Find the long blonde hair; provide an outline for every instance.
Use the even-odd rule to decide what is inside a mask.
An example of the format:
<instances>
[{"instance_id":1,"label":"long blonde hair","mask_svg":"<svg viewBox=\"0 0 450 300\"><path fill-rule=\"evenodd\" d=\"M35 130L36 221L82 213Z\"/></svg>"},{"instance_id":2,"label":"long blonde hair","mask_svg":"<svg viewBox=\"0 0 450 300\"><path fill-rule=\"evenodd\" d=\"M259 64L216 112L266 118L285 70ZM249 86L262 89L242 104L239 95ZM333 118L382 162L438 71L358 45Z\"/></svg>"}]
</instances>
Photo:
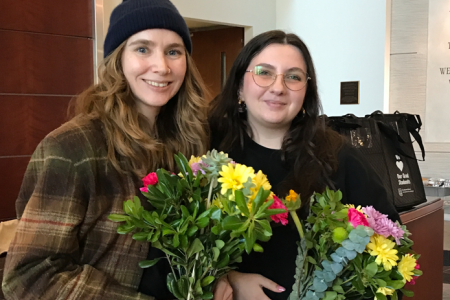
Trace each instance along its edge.
<instances>
[{"instance_id":1,"label":"long blonde hair","mask_svg":"<svg viewBox=\"0 0 450 300\"><path fill-rule=\"evenodd\" d=\"M107 57L102 62L99 68L99 82L91 86L76 98L69 108L69 112L71 116L82 114L91 118L96 118L102 121L106 135L108 153L108 157L115 169L122 173L131 172L141 178L150 172L162 167L171 170L175 170L173 155L181 151L186 157L204 154L209 147L209 132L207 120L207 108L208 104L205 98L205 85L190 55L186 52L187 69L184 81L176 95L162 108L152 128L144 116L138 113L133 94L122 70L121 58L126 42L125 41Z\"/></svg>"}]
</instances>

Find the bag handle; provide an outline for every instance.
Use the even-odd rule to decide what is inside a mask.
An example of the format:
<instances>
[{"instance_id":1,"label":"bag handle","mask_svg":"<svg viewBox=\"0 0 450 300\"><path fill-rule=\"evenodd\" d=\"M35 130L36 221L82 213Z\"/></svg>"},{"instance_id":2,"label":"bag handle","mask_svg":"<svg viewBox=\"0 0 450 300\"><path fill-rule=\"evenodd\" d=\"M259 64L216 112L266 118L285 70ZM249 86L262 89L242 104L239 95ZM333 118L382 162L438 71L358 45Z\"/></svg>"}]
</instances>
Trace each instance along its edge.
<instances>
[{"instance_id":1,"label":"bag handle","mask_svg":"<svg viewBox=\"0 0 450 300\"><path fill-rule=\"evenodd\" d=\"M422 139L419 133L422 125L422 121L421 120L420 115L416 115L405 113L400 113L398 110L394 112L395 115L399 115L405 117L406 127L409 133L413 136L415 140L418 144L421 150L422 156L422 160L420 161L425 161L425 151ZM377 110L367 117L384 116L384 112ZM397 150L404 152L399 148L399 144L392 140ZM388 131L387 135L392 135L392 133ZM412 158L408 155L404 155L410 158ZM387 130L385 127L383 130ZM398 152L403 155L405 154Z\"/></svg>"}]
</instances>

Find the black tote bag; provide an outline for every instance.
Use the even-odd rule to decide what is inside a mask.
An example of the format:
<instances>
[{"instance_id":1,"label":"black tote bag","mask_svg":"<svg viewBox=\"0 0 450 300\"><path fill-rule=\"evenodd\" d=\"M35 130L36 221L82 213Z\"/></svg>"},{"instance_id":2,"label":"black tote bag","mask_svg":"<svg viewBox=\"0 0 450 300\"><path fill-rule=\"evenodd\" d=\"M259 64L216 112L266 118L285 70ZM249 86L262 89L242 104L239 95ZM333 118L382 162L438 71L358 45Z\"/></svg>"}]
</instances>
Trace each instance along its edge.
<instances>
[{"instance_id":1,"label":"black tote bag","mask_svg":"<svg viewBox=\"0 0 450 300\"><path fill-rule=\"evenodd\" d=\"M413 115L399 113L386 115L378 111L363 118L359 118L353 115L347 115L340 117L329 117L330 125L337 131L348 138L352 146L357 149L366 157L368 162L379 176L381 179L389 197L398 211L403 211L422 203L426 202L425 192L419 168L410 136L412 133L422 150L422 159L424 159L425 153L419 133L421 124L420 117Z\"/></svg>"}]
</instances>

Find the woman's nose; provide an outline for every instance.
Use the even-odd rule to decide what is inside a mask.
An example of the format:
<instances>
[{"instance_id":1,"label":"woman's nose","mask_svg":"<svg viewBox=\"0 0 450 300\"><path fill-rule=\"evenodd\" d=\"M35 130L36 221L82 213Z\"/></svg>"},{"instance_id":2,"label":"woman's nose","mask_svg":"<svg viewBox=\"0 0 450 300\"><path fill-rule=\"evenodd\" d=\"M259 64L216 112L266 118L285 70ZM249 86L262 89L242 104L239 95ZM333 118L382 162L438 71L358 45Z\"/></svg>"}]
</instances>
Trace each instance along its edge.
<instances>
[{"instance_id":1,"label":"woman's nose","mask_svg":"<svg viewBox=\"0 0 450 300\"><path fill-rule=\"evenodd\" d=\"M162 53L156 52L151 58L150 56L151 63L151 69L153 73L157 73L163 75L168 74L170 71L166 58L166 56Z\"/></svg>"}]
</instances>

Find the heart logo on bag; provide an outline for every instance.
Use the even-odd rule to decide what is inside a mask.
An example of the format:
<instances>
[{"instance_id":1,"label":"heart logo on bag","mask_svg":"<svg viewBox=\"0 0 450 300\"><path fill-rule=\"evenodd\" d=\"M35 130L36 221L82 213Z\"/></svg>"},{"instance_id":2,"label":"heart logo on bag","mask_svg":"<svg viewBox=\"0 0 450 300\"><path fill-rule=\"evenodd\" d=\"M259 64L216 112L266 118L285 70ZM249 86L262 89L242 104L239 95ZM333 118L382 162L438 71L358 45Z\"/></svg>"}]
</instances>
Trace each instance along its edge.
<instances>
[{"instance_id":1,"label":"heart logo on bag","mask_svg":"<svg viewBox=\"0 0 450 300\"><path fill-rule=\"evenodd\" d=\"M401 161L396 161L396 164L400 171L403 171L403 162Z\"/></svg>"}]
</instances>

